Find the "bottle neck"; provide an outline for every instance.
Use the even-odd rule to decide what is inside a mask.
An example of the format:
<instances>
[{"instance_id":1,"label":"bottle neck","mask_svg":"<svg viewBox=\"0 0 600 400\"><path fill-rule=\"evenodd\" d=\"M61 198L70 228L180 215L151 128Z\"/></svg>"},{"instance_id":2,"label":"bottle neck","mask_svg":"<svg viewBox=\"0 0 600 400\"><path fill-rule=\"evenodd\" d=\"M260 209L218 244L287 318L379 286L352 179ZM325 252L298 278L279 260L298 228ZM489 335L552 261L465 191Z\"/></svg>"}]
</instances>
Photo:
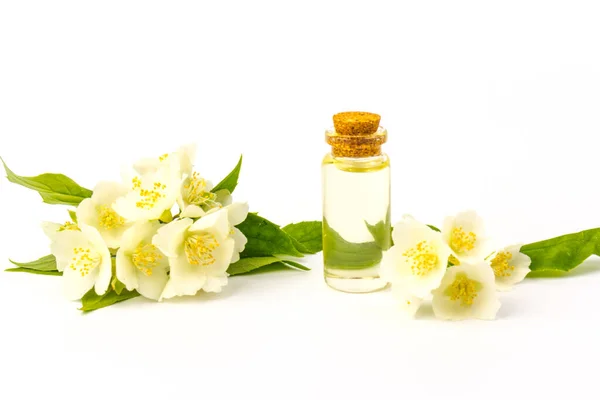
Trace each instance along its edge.
<instances>
[{"instance_id":1,"label":"bottle neck","mask_svg":"<svg viewBox=\"0 0 600 400\"><path fill-rule=\"evenodd\" d=\"M334 157L355 158L363 158L374 157L382 155L382 144L386 142L387 138L387 132L383 127L379 127L376 133L368 135L342 135L332 129L326 131L326 142L332 146L331 152Z\"/></svg>"},{"instance_id":2,"label":"bottle neck","mask_svg":"<svg viewBox=\"0 0 600 400\"><path fill-rule=\"evenodd\" d=\"M351 147L332 145L331 153L334 157L347 158L365 158L381 156L382 154L381 146L377 146L369 145L367 146L358 144L360 145L349 146Z\"/></svg>"}]
</instances>

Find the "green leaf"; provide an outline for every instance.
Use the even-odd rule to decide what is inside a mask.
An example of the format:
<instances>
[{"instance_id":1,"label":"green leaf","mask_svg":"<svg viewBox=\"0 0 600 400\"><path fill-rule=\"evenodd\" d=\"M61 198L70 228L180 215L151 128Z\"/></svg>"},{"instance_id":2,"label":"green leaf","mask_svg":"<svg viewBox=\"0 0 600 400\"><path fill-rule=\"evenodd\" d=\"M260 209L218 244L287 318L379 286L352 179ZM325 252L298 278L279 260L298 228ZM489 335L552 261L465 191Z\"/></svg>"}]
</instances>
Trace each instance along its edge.
<instances>
[{"instance_id":1,"label":"green leaf","mask_svg":"<svg viewBox=\"0 0 600 400\"><path fill-rule=\"evenodd\" d=\"M392 243L391 230L391 224L388 218L387 220L378 222L377 224L373 225L367 224L369 223L365 221L366 226L373 237L378 247L383 250L387 250L391 247Z\"/></svg>"},{"instance_id":2,"label":"green leaf","mask_svg":"<svg viewBox=\"0 0 600 400\"><path fill-rule=\"evenodd\" d=\"M294 245L290 236L286 233L277 225L261 217L254 213L249 213L245 221L236 226L245 236L248 240L244 250L239 257L243 258L254 257L263 257L283 255L288 255L302 258L303 254L298 251Z\"/></svg>"},{"instance_id":3,"label":"green leaf","mask_svg":"<svg viewBox=\"0 0 600 400\"><path fill-rule=\"evenodd\" d=\"M24 263L16 262L12 260L9 260L10 262L18 267L39 271L57 271L56 259L54 255L49 255L42 257L37 260L29 262Z\"/></svg>"},{"instance_id":4,"label":"green leaf","mask_svg":"<svg viewBox=\"0 0 600 400\"><path fill-rule=\"evenodd\" d=\"M531 263L530 267L531 271L568 271L580 265L588 258L592 255L600 255L600 228L595 228L577 233L569 234L554 238L522 246L520 251L531 258Z\"/></svg>"},{"instance_id":5,"label":"green leaf","mask_svg":"<svg viewBox=\"0 0 600 400\"><path fill-rule=\"evenodd\" d=\"M372 267L376 265L381 261L382 255L382 251L379 245L375 242L354 243L346 241L341 235L330 227L326 220L323 221L323 231L324 237L323 241L324 257L324 262L328 268L345 269L363 269Z\"/></svg>"},{"instance_id":6,"label":"green leaf","mask_svg":"<svg viewBox=\"0 0 600 400\"><path fill-rule=\"evenodd\" d=\"M5 270L5 272L23 272L27 273L43 275L58 276L62 276L62 272L56 271L58 270L52 271L48 271L31 269L27 268L20 267L18 268L10 268Z\"/></svg>"},{"instance_id":7,"label":"green leaf","mask_svg":"<svg viewBox=\"0 0 600 400\"><path fill-rule=\"evenodd\" d=\"M310 268L296 262L288 260L284 260L277 257L252 257L250 258L245 258L241 259L237 262L230 265L227 271L230 276L245 274L253 272L264 271L262 272L272 271L291 268L290 266L294 269L298 269L306 271L310 271Z\"/></svg>"},{"instance_id":8,"label":"green leaf","mask_svg":"<svg viewBox=\"0 0 600 400\"><path fill-rule=\"evenodd\" d=\"M247 273L255 270L281 261L279 258L270 256L271 257L253 257L240 259L239 261L230 265L227 271L231 277L232 276Z\"/></svg>"},{"instance_id":9,"label":"green leaf","mask_svg":"<svg viewBox=\"0 0 600 400\"><path fill-rule=\"evenodd\" d=\"M299 263L289 260L281 260L282 263L292 266L295 269L297 269L305 271L310 271L310 268L307 267Z\"/></svg>"},{"instance_id":10,"label":"green leaf","mask_svg":"<svg viewBox=\"0 0 600 400\"><path fill-rule=\"evenodd\" d=\"M241 155L237 164L231 172L220 182L210 191L214 193L220 190L227 190L232 194L238 184L238 180L242 163L242 157Z\"/></svg>"},{"instance_id":11,"label":"green leaf","mask_svg":"<svg viewBox=\"0 0 600 400\"><path fill-rule=\"evenodd\" d=\"M274 263L258 268L246 273L242 273L245 275L249 275L262 274L271 272L275 272L285 270L291 270L291 268L287 265L280 261Z\"/></svg>"},{"instance_id":12,"label":"green leaf","mask_svg":"<svg viewBox=\"0 0 600 400\"><path fill-rule=\"evenodd\" d=\"M77 224L77 218L76 211L74 210L68 210L69 215L73 223Z\"/></svg>"},{"instance_id":13,"label":"green leaf","mask_svg":"<svg viewBox=\"0 0 600 400\"><path fill-rule=\"evenodd\" d=\"M437 232L441 232L442 231L438 228L432 225L427 225L429 228Z\"/></svg>"},{"instance_id":14,"label":"green leaf","mask_svg":"<svg viewBox=\"0 0 600 400\"><path fill-rule=\"evenodd\" d=\"M113 277L111 284L112 289L119 295L125 290L126 286L120 281L116 277Z\"/></svg>"},{"instance_id":15,"label":"green leaf","mask_svg":"<svg viewBox=\"0 0 600 400\"><path fill-rule=\"evenodd\" d=\"M4 160L2 160L7 176L7 178L10 182L15 183L30 189L35 190L40 194L44 202L51 204L59 204L76 206L83 200L92 196L92 191L83 187L79 186L76 182L64 175L47 173L33 177L25 177L17 175L9 169Z\"/></svg>"},{"instance_id":16,"label":"green leaf","mask_svg":"<svg viewBox=\"0 0 600 400\"><path fill-rule=\"evenodd\" d=\"M297 250L305 254L314 254L322 251L322 223L319 221L304 221L306 222L295 223L285 226L282 230L290 236Z\"/></svg>"},{"instance_id":17,"label":"green leaf","mask_svg":"<svg viewBox=\"0 0 600 400\"><path fill-rule=\"evenodd\" d=\"M130 291L124 290L119 294L111 290L99 297L92 288L90 291L85 294L81 300L82 304L81 311L87 312L92 311L109 306L127 300L140 296L136 291Z\"/></svg>"}]
</instances>

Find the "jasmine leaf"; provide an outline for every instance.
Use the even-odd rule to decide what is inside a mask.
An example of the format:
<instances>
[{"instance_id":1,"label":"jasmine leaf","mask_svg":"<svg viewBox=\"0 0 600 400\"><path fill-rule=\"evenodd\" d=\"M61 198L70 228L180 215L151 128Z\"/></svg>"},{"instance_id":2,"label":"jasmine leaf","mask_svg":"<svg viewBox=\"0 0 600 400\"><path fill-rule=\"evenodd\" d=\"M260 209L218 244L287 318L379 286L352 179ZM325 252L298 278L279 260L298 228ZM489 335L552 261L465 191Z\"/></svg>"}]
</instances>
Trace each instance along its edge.
<instances>
[{"instance_id":1,"label":"jasmine leaf","mask_svg":"<svg viewBox=\"0 0 600 400\"><path fill-rule=\"evenodd\" d=\"M37 260L29 262L24 263L16 262L12 260L9 260L10 262L18 267L25 269L39 271L54 271L58 272L56 262L54 255L49 255L42 257Z\"/></svg>"},{"instance_id":2,"label":"jasmine leaf","mask_svg":"<svg viewBox=\"0 0 600 400\"><path fill-rule=\"evenodd\" d=\"M319 221L304 221L306 222L294 223L286 226L281 229L292 238L292 241L297 250L305 254L314 254L322 251L322 223Z\"/></svg>"},{"instance_id":3,"label":"jasmine leaf","mask_svg":"<svg viewBox=\"0 0 600 400\"><path fill-rule=\"evenodd\" d=\"M237 262L230 265L227 271L230 276L245 274L252 272L256 272L260 270L265 272L290 268L290 266L294 269L298 269L306 271L311 269L296 262L288 260L283 260L277 257L270 257L254 257L241 259Z\"/></svg>"},{"instance_id":4,"label":"jasmine leaf","mask_svg":"<svg viewBox=\"0 0 600 400\"><path fill-rule=\"evenodd\" d=\"M82 306L79 310L86 312L92 311L109 306L127 300L140 296L136 291L132 291L122 290L120 294L119 294L114 291L110 290L102 296L98 296L93 288L85 294L81 300Z\"/></svg>"},{"instance_id":5,"label":"jasmine leaf","mask_svg":"<svg viewBox=\"0 0 600 400\"><path fill-rule=\"evenodd\" d=\"M287 265L280 261L273 263L253 270L242 274L247 275L263 274L266 273L279 271L286 270L291 270L291 268Z\"/></svg>"},{"instance_id":6,"label":"jasmine leaf","mask_svg":"<svg viewBox=\"0 0 600 400\"><path fill-rule=\"evenodd\" d=\"M46 275L51 275L60 276L63 274L57 270L56 261L55 257L52 255L48 255L34 261L25 263L16 262L12 260L8 260L19 268L13 268L7 269L4 271L11 272L23 272L35 274Z\"/></svg>"},{"instance_id":7,"label":"jasmine leaf","mask_svg":"<svg viewBox=\"0 0 600 400\"><path fill-rule=\"evenodd\" d=\"M382 251L380 247L376 242L354 243L346 241L341 235L330 227L326 220L323 221L323 233L324 263L329 267L340 269L365 269L376 265L381 261L382 255Z\"/></svg>"},{"instance_id":8,"label":"jasmine leaf","mask_svg":"<svg viewBox=\"0 0 600 400\"><path fill-rule=\"evenodd\" d=\"M247 273L255 270L281 261L279 258L270 256L271 257L253 257L240 259L239 261L230 265L227 271L230 276L238 275Z\"/></svg>"},{"instance_id":9,"label":"jasmine leaf","mask_svg":"<svg viewBox=\"0 0 600 400\"><path fill-rule=\"evenodd\" d=\"M310 268L307 267L299 263L289 260L281 260L281 262L287 265L294 267L294 269L297 269L305 271L310 271Z\"/></svg>"},{"instance_id":10,"label":"jasmine leaf","mask_svg":"<svg viewBox=\"0 0 600 400\"><path fill-rule=\"evenodd\" d=\"M116 278L116 277L117 276L113 277L111 284L112 289L118 294L119 296L126 287L123 283Z\"/></svg>"},{"instance_id":11,"label":"jasmine leaf","mask_svg":"<svg viewBox=\"0 0 600 400\"><path fill-rule=\"evenodd\" d=\"M529 268L533 271L568 271L580 265L584 261L592 255L600 255L600 228L595 228L577 233L569 234L554 238L522 246L520 251L530 257L532 262Z\"/></svg>"},{"instance_id":12,"label":"jasmine leaf","mask_svg":"<svg viewBox=\"0 0 600 400\"><path fill-rule=\"evenodd\" d=\"M245 236L249 240L240 256L241 258L258 257L265 257L281 255L288 255L302 258L303 254L298 251L294 245L290 236L286 233L277 225L261 217L254 213L249 213L245 221L236 226Z\"/></svg>"},{"instance_id":13,"label":"jasmine leaf","mask_svg":"<svg viewBox=\"0 0 600 400\"><path fill-rule=\"evenodd\" d=\"M384 251L389 249L392 246L391 228L390 220L389 219L385 221L381 221L374 225L370 225L365 221L366 226L373 237L378 247Z\"/></svg>"},{"instance_id":14,"label":"jasmine leaf","mask_svg":"<svg viewBox=\"0 0 600 400\"><path fill-rule=\"evenodd\" d=\"M76 182L64 175L48 173L32 177L25 177L17 175L9 169L4 160L2 160L7 176L7 178L10 182L15 183L38 192L41 196L44 202L51 204L60 204L77 206L83 199L91 197L93 191L79 186Z\"/></svg>"},{"instance_id":15,"label":"jasmine leaf","mask_svg":"<svg viewBox=\"0 0 600 400\"><path fill-rule=\"evenodd\" d=\"M220 190L224 189L230 191L228 192L232 194L237 185L242 163L242 155L237 164L231 172L220 182L210 191L214 193Z\"/></svg>"},{"instance_id":16,"label":"jasmine leaf","mask_svg":"<svg viewBox=\"0 0 600 400\"><path fill-rule=\"evenodd\" d=\"M62 272L56 271L58 270L50 271L38 270L27 268L20 267L18 268L10 268L5 270L5 272L24 272L34 274L44 275L57 276L62 276Z\"/></svg>"}]
</instances>

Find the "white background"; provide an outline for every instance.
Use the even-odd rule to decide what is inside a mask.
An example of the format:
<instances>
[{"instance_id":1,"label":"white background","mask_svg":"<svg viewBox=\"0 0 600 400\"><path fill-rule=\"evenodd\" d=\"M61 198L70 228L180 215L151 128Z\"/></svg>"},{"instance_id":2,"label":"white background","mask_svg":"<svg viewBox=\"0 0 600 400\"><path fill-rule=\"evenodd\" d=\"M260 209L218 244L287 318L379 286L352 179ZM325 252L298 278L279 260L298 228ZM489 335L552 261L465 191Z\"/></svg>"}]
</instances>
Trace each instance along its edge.
<instances>
[{"instance_id":1,"label":"white background","mask_svg":"<svg viewBox=\"0 0 600 400\"><path fill-rule=\"evenodd\" d=\"M428 223L439 224L444 216L468 208L477 209L500 244L535 241L600 225L598 142L600 131L600 9L596 1L270 1L159 2L153 1L16 1L0 2L0 155L20 175L62 171L89 188L101 179L118 179L120 167L143 156L160 155L190 141L199 143L198 171L218 182L244 153L244 166L236 198L250 201L251 209L279 223L320 218L320 160L327 150L323 137L333 114L347 109L378 112L391 136L386 148L393 162L393 219L407 212ZM426 307L414 322L401 321L389 291L363 296L333 292L322 283L320 257L310 258L311 273L288 272L233 278L224 293L156 304L138 299L86 315L61 297L61 278L0 273L0 399L50 396L66 399L153 398L432 398L514 398L558 396L598 399L597 378L600 332L600 263L592 259L568 278L530 279L503 297L497 321L437 322ZM47 241L38 228L41 220L65 220L65 208L42 204L37 193L0 181L0 267L9 267L8 258L25 261L48 253Z\"/></svg>"}]
</instances>

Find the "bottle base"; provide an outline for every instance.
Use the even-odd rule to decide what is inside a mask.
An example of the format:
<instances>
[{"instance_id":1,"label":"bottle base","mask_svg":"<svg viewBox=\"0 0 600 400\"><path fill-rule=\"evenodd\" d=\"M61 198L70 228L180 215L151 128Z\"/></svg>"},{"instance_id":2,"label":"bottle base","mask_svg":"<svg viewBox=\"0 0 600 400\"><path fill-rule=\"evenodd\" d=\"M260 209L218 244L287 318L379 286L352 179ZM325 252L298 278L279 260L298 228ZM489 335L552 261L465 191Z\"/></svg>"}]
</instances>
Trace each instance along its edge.
<instances>
[{"instance_id":1,"label":"bottle base","mask_svg":"<svg viewBox=\"0 0 600 400\"><path fill-rule=\"evenodd\" d=\"M325 281L328 286L335 290L347 293L371 293L385 289L389 284L378 277L351 277L325 276Z\"/></svg>"}]
</instances>

